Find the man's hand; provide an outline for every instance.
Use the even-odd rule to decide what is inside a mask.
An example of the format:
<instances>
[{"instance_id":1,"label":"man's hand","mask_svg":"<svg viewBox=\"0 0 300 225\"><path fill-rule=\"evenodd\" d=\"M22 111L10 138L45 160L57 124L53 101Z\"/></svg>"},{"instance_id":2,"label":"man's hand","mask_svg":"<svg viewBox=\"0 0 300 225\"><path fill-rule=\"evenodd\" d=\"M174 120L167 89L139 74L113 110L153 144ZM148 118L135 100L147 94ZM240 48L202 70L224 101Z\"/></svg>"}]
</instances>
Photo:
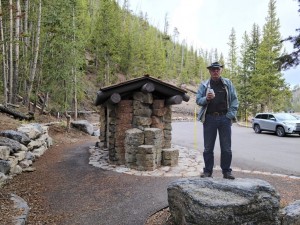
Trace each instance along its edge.
<instances>
[{"instance_id":1,"label":"man's hand","mask_svg":"<svg viewBox=\"0 0 300 225\"><path fill-rule=\"evenodd\" d=\"M209 101L215 98L215 94L210 92L209 92L206 97L206 100Z\"/></svg>"}]
</instances>

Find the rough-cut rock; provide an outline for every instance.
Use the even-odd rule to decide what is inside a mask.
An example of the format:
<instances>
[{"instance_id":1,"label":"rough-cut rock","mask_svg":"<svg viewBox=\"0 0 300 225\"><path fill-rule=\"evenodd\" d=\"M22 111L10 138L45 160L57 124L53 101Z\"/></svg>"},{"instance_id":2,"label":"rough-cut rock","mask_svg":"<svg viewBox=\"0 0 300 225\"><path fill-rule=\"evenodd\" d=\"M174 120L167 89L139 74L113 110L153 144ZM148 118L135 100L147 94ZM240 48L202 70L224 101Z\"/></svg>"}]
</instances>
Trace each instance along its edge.
<instances>
[{"instance_id":1,"label":"rough-cut rock","mask_svg":"<svg viewBox=\"0 0 300 225\"><path fill-rule=\"evenodd\" d=\"M5 160L7 160L9 157L11 150L12 149L8 146L0 146L0 159Z\"/></svg>"},{"instance_id":2,"label":"rough-cut rock","mask_svg":"<svg viewBox=\"0 0 300 225\"><path fill-rule=\"evenodd\" d=\"M17 131L25 133L29 138L34 140L41 136L48 128L43 128L40 124L32 123L34 124L29 124L23 125L17 129Z\"/></svg>"},{"instance_id":3,"label":"rough-cut rock","mask_svg":"<svg viewBox=\"0 0 300 225\"><path fill-rule=\"evenodd\" d=\"M80 130L91 135L92 135L94 131L93 126L93 125L86 120L80 120L78 121L73 121L71 122L71 126Z\"/></svg>"},{"instance_id":4,"label":"rough-cut rock","mask_svg":"<svg viewBox=\"0 0 300 225\"><path fill-rule=\"evenodd\" d=\"M18 165L16 165L16 166L11 168L10 173L13 174L21 174L22 172L22 167Z\"/></svg>"},{"instance_id":5,"label":"rough-cut rock","mask_svg":"<svg viewBox=\"0 0 300 225\"><path fill-rule=\"evenodd\" d=\"M152 170L156 169L156 150L154 146L152 145L139 145L137 149L136 159L137 169L142 171L145 170L145 171L149 170L153 171Z\"/></svg>"},{"instance_id":6,"label":"rough-cut rock","mask_svg":"<svg viewBox=\"0 0 300 225\"><path fill-rule=\"evenodd\" d=\"M29 150L37 149L38 148L44 145L45 145L46 141L45 143L45 140L40 140L39 138L35 140L33 140L29 143L27 147L28 147Z\"/></svg>"},{"instance_id":7,"label":"rough-cut rock","mask_svg":"<svg viewBox=\"0 0 300 225\"><path fill-rule=\"evenodd\" d=\"M300 223L300 200L298 200L294 202L287 206L281 210L280 211L280 215L281 225L299 225Z\"/></svg>"},{"instance_id":8,"label":"rough-cut rock","mask_svg":"<svg viewBox=\"0 0 300 225\"><path fill-rule=\"evenodd\" d=\"M179 150L177 149L172 148L168 149L162 149L162 165L165 166L173 166L178 165Z\"/></svg>"},{"instance_id":9,"label":"rough-cut rock","mask_svg":"<svg viewBox=\"0 0 300 225\"><path fill-rule=\"evenodd\" d=\"M38 148L33 150L32 152L36 159L37 158L38 158L44 154L46 150L47 150L45 146L42 146Z\"/></svg>"},{"instance_id":10,"label":"rough-cut rock","mask_svg":"<svg viewBox=\"0 0 300 225\"><path fill-rule=\"evenodd\" d=\"M100 136L100 129L98 129L94 131L92 135L93 136L97 136L95 137Z\"/></svg>"},{"instance_id":11,"label":"rough-cut rock","mask_svg":"<svg viewBox=\"0 0 300 225\"><path fill-rule=\"evenodd\" d=\"M26 160L21 160L23 161L19 162L19 166L23 169L27 168L32 165L32 161L30 160L24 159Z\"/></svg>"},{"instance_id":12,"label":"rough-cut rock","mask_svg":"<svg viewBox=\"0 0 300 225\"><path fill-rule=\"evenodd\" d=\"M26 134L22 132L11 130L8 130L0 132L0 136L9 138L19 142L20 143L26 146L27 146L27 144L31 141L27 134Z\"/></svg>"},{"instance_id":13,"label":"rough-cut rock","mask_svg":"<svg viewBox=\"0 0 300 225\"><path fill-rule=\"evenodd\" d=\"M2 186L2 184L3 186L8 178L4 173L0 172L0 189Z\"/></svg>"},{"instance_id":14,"label":"rough-cut rock","mask_svg":"<svg viewBox=\"0 0 300 225\"><path fill-rule=\"evenodd\" d=\"M35 161L35 156L32 152L28 151L26 154L25 158L28 160Z\"/></svg>"},{"instance_id":15,"label":"rough-cut rock","mask_svg":"<svg viewBox=\"0 0 300 225\"><path fill-rule=\"evenodd\" d=\"M262 180L256 179L242 179L240 178L233 180L205 178L206 179L196 178L182 179L172 182L168 187L168 200L171 213L176 225L213 225L217 224L228 225L274 225L279 224L278 216L280 197L273 187L268 183Z\"/></svg>"},{"instance_id":16,"label":"rough-cut rock","mask_svg":"<svg viewBox=\"0 0 300 225\"><path fill-rule=\"evenodd\" d=\"M13 154L18 161L22 161L25 157L26 155L26 151L20 151L18 152Z\"/></svg>"},{"instance_id":17,"label":"rough-cut rock","mask_svg":"<svg viewBox=\"0 0 300 225\"><path fill-rule=\"evenodd\" d=\"M6 146L10 147L11 151L11 153L17 152L21 150L22 148L21 144L19 142L6 137L0 137L0 146Z\"/></svg>"},{"instance_id":18,"label":"rough-cut rock","mask_svg":"<svg viewBox=\"0 0 300 225\"><path fill-rule=\"evenodd\" d=\"M7 174L8 174L11 168L11 165L9 161L5 160L0 160L0 173L2 173L6 175Z\"/></svg>"}]
</instances>

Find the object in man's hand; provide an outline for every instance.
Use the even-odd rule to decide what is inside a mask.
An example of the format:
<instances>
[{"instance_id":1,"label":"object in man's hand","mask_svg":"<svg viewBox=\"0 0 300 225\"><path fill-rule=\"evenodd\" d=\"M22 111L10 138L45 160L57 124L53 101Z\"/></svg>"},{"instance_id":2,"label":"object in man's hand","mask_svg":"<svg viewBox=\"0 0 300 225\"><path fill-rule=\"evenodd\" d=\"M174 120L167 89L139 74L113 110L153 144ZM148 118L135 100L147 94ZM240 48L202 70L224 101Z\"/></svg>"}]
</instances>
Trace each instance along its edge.
<instances>
[{"instance_id":1,"label":"object in man's hand","mask_svg":"<svg viewBox=\"0 0 300 225\"><path fill-rule=\"evenodd\" d=\"M215 93L213 89L209 88L208 93L214 94L212 95L215 96Z\"/></svg>"}]
</instances>

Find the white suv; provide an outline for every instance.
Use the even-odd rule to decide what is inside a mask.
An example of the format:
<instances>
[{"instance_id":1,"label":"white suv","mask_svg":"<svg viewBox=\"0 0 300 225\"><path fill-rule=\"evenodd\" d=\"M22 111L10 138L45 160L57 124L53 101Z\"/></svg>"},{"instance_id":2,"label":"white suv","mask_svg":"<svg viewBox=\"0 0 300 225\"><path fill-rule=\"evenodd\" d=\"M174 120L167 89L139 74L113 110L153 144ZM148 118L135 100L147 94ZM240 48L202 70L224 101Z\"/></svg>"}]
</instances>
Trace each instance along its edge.
<instances>
[{"instance_id":1,"label":"white suv","mask_svg":"<svg viewBox=\"0 0 300 225\"><path fill-rule=\"evenodd\" d=\"M275 132L277 136L283 137L287 134L291 134L296 133L300 135L300 120L295 118L294 116L288 113L258 113L252 120L252 128L254 129L255 133L260 133L263 131L268 131Z\"/></svg>"}]
</instances>

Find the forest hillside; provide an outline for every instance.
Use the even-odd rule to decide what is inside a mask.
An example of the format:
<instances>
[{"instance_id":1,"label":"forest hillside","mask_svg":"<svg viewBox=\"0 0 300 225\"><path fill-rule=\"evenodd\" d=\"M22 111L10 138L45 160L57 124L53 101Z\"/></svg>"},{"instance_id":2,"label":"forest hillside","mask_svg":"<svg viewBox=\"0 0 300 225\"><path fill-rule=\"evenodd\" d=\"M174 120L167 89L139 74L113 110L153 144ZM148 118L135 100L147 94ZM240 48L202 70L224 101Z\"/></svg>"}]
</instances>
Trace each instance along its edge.
<instances>
[{"instance_id":1,"label":"forest hillside","mask_svg":"<svg viewBox=\"0 0 300 225\"><path fill-rule=\"evenodd\" d=\"M79 111L92 110L96 94L99 88L148 74L180 87L191 86L196 90L199 83L210 76L206 68L210 63L217 61L224 65L223 76L231 79L235 85L239 96L240 105L239 114L241 119L245 119L246 115L264 111L281 111L294 110L295 105L292 101L292 92L285 81L276 61L284 52L279 28L280 22L276 14L276 0L270 0L264 26L260 27L254 23L251 29L245 31L242 44L238 47L236 34L233 27L228 38L229 51L227 56L215 49L209 50L195 47L180 38L180 32L175 28L170 28L166 18L163 32L150 24L146 13L134 14L129 8L130 1L125 0L121 6L117 0L76 0L72 1L58 0L54 1L26 0L4 1L0 0L0 72L1 76L0 85L0 102L6 107L21 105L27 108L31 112L48 112L54 115L60 113L73 112L76 118Z\"/></svg>"}]
</instances>

